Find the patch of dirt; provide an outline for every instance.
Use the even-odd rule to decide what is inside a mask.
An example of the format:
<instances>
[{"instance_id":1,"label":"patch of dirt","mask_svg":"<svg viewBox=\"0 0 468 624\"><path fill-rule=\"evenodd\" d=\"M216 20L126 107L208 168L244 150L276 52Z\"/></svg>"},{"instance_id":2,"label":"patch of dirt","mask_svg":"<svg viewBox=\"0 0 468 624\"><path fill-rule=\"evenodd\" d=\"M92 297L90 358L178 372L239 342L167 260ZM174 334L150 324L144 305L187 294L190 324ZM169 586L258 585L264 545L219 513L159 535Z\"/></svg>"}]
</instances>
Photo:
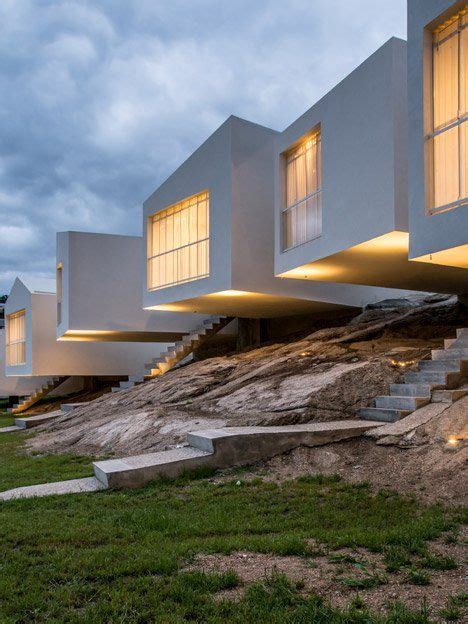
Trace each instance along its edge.
<instances>
[{"instance_id":1,"label":"patch of dirt","mask_svg":"<svg viewBox=\"0 0 468 624\"><path fill-rule=\"evenodd\" d=\"M443 338L455 336L455 327L467 326L467 312L454 298L425 296L422 300L391 302L380 307L376 304L346 325L318 330L299 340L268 345L242 353L199 361L172 371L162 377L128 390L98 398L91 403L39 428L29 443L33 451L115 456L168 449L184 441L186 431L210 427L242 425L275 425L354 418L359 407L368 405L375 396L386 392L390 383L400 381L403 373L443 344Z\"/></svg>"},{"instance_id":2,"label":"patch of dirt","mask_svg":"<svg viewBox=\"0 0 468 624\"><path fill-rule=\"evenodd\" d=\"M465 563L463 541L466 536L466 532L459 537L457 544L445 544L442 538L427 545L430 553L453 557L459 566L455 569L443 571L427 570L431 583L425 587L409 583L407 569L403 568L395 573L389 573L385 567L383 554L370 552L364 549L351 549L329 550L322 548L323 555L311 557L283 556L250 552L235 552L228 555L198 555L193 563L185 569L192 570L202 570L206 572L224 572L234 569L242 583L239 587L218 593L217 599L237 600L242 596L249 584L269 577L275 573L285 574L290 580L301 583L304 593L316 593L323 596L335 606L345 608L357 593L374 612L384 613L388 603L400 601L414 610L426 602L433 617L444 607L449 596L453 596L465 591L467 569ZM377 578L375 587L365 588L354 588L349 583ZM412 565L417 565L418 560L416 556ZM430 621L444 621L435 619Z\"/></svg>"},{"instance_id":3,"label":"patch of dirt","mask_svg":"<svg viewBox=\"0 0 468 624\"><path fill-rule=\"evenodd\" d=\"M350 482L368 482L375 491L383 489L396 491L402 494L413 494L427 503L442 501L447 504L459 505L467 502L468 464L468 437L466 428L468 423L468 396L448 406L444 412L410 433L414 434L407 440L405 435L396 438L394 444L382 446L369 439L358 438L313 448L302 447L253 466L245 471L242 478L249 479L261 476L267 480L282 481L305 475L323 474L328 475L338 474ZM456 434L460 439L456 447L448 447L446 442L449 434ZM228 479L234 471L225 471L214 479Z\"/></svg>"}]
</instances>

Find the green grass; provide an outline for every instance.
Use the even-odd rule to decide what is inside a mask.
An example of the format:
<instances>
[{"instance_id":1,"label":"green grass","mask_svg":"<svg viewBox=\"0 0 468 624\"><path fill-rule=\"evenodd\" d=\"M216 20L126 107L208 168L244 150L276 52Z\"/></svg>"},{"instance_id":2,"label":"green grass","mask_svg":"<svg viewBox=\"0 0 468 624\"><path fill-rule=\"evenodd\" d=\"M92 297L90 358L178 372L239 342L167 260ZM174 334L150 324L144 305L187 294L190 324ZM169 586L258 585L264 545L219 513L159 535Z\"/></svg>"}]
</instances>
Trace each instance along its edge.
<instances>
[{"instance_id":1,"label":"green grass","mask_svg":"<svg viewBox=\"0 0 468 624\"><path fill-rule=\"evenodd\" d=\"M459 521L458 512L448 511L439 506L425 507L414 500L387 493L373 495L366 485L348 484L334 477L306 477L278 484L257 480L236 485L237 480L215 484L206 478L184 477L174 482L160 481L142 489L1 502L0 541L0 623L9 624L22 622L72 623L147 623L177 624L182 622L217 623L322 624L423 624L432 622L426 610L415 603L413 612L394 604L384 617L369 613L365 605L356 602L342 612L278 574L247 587L240 601L214 599L217 592L239 586L239 580L232 570L222 574L187 571L183 567L199 553L228 553L239 550L312 558L318 548L307 545L310 538L327 547L361 547L384 553L390 546L409 554L425 552L427 541L456 528ZM29 482L63 479L89 473L89 459L55 457L29 457L22 455L20 433L0 436L0 490Z\"/></svg>"},{"instance_id":2,"label":"green grass","mask_svg":"<svg viewBox=\"0 0 468 624\"><path fill-rule=\"evenodd\" d=\"M92 475L91 458L64 455L52 455L46 456L26 454L24 450L25 433L19 432L0 434L0 491L15 487L68 479ZM5 423L0 426L7 426Z\"/></svg>"},{"instance_id":3,"label":"green grass","mask_svg":"<svg viewBox=\"0 0 468 624\"><path fill-rule=\"evenodd\" d=\"M5 427L10 426L14 424L14 416L5 411L2 411L2 408L0 408L0 427Z\"/></svg>"}]
</instances>

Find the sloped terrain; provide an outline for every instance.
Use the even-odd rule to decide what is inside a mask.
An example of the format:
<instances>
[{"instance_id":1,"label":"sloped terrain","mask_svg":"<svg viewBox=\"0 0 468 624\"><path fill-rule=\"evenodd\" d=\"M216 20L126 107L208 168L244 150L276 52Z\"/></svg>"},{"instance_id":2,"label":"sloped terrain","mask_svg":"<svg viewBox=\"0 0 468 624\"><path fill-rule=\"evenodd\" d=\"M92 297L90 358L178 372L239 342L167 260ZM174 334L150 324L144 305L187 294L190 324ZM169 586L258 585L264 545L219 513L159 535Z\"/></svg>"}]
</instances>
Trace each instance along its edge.
<instances>
[{"instance_id":1,"label":"sloped terrain","mask_svg":"<svg viewBox=\"0 0 468 624\"><path fill-rule=\"evenodd\" d=\"M421 299L382 302L363 312L345 326L314 331L300 340L267 345L247 352L203 360L170 372L163 377L125 391L100 397L91 403L43 427L29 443L32 450L44 452L71 452L77 454L118 455L165 449L184 442L187 431L203 428L245 424L284 424L355 417L356 409L369 403L374 396L382 393L418 360L429 355L431 349L441 347L444 338L454 337L456 327L467 326L467 310L458 304L455 298L428 296Z\"/></svg>"}]
</instances>

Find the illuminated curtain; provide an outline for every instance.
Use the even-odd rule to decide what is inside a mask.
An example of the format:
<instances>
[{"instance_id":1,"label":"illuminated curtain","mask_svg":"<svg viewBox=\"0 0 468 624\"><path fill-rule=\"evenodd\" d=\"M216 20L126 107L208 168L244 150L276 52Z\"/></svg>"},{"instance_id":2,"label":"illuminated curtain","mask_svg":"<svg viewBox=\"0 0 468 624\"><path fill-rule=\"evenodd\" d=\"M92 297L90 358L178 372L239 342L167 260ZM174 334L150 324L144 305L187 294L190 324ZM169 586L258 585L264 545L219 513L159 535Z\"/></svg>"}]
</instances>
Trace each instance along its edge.
<instances>
[{"instance_id":1,"label":"illuminated curtain","mask_svg":"<svg viewBox=\"0 0 468 624\"><path fill-rule=\"evenodd\" d=\"M286 205L282 211L282 246L283 250L291 248L304 243L320 235L322 230L321 207L321 140L320 133L317 133L286 154Z\"/></svg>"},{"instance_id":2,"label":"illuminated curtain","mask_svg":"<svg viewBox=\"0 0 468 624\"><path fill-rule=\"evenodd\" d=\"M16 312L7 316L7 322L6 327L7 331L6 340L6 353L7 365L14 366L24 364L26 360L26 319L25 312L24 310Z\"/></svg>"},{"instance_id":3,"label":"illuminated curtain","mask_svg":"<svg viewBox=\"0 0 468 624\"><path fill-rule=\"evenodd\" d=\"M468 119L467 114L468 92L468 27L467 10L466 8L433 34L433 119L432 132L428 139L432 157L430 161L432 169L432 196L430 212L438 212L456 207L467 202L468 193L467 188L468 165L467 154L467 131Z\"/></svg>"},{"instance_id":4,"label":"illuminated curtain","mask_svg":"<svg viewBox=\"0 0 468 624\"><path fill-rule=\"evenodd\" d=\"M209 193L205 192L185 200L150 217L148 229L148 289L156 289L191 281L209 276Z\"/></svg>"}]
</instances>

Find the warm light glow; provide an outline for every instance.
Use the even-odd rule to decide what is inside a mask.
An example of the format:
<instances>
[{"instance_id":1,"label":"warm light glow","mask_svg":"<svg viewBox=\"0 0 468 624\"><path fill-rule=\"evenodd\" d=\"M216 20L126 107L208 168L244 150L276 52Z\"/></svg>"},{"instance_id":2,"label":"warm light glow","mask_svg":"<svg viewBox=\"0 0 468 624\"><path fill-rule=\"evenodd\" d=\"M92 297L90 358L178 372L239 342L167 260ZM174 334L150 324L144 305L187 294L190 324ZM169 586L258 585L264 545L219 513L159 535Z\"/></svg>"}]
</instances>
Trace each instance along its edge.
<instances>
[{"instance_id":1,"label":"warm light glow","mask_svg":"<svg viewBox=\"0 0 468 624\"><path fill-rule=\"evenodd\" d=\"M26 363L26 311L22 309L6 316L6 364L9 366L18 366Z\"/></svg>"},{"instance_id":2,"label":"warm light glow","mask_svg":"<svg viewBox=\"0 0 468 624\"><path fill-rule=\"evenodd\" d=\"M458 439L454 436L450 436L447 441L447 445L452 446L457 446L458 444Z\"/></svg>"},{"instance_id":3,"label":"warm light glow","mask_svg":"<svg viewBox=\"0 0 468 624\"><path fill-rule=\"evenodd\" d=\"M298 279L315 279L324 280L328 278L338 277L342 272L340 268L336 267L315 267L311 264L308 264L277 275L276 277Z\"/></svg>"},{"instance_id":4,"label":"warm light glow","mask_svg":"<svg viewBox=\"0 0 468 624\"><path fill-rule=\"evenodd\" d=\"M387 252L408 252L409 244L409 235L407 232L393 231L350 248L353 253L380 254L382 251Z\"/></svg>"},{"instance_id":5,"label":"warm light glow","mask_svg":"<svg viewBox=\"0 0 468 624\"><path fill-rule=\"evenodd\" d=\"M246 291L232 290L224 290L226 291L221 291L207 295L214 297L218 296L227 297L236 297L249 295L252 294Z\"/></svg>"},{"instance_id":6,"label":"warm light glow","mask_svg":"<svg viewBox=\"0 0 468 624\"><path fill-rule=\"evenodd\" d=\"M153 215L148 218L147 245L147 282L149 290L155 290L203 278L209 276L209 192L204 192L189 198Z\"/></svg>"},{"instance_id":7,"label":"warm light glow","mask_svg":"<svg viewBox=\"0 0 468 624\"><path fill-rule=\"evenodd\" d=\"M468 269L468 244L463 245L429 254L412 259L412 261L440 265L464 268Z\"/></svg>"},{"instance_id":8,"label":"warm light glow","mask_svg":"<svg viewBox=\"0 0 468 624\"><path fill-rule=\"evenodd\" d=\"M283 251L296 247L321 235L322 231L322 205L321 142L320 129L285 154L285 175L286 179L285 200L281 215L282 239L282 247Z\"/></svg>"},{"instance_id":9,"label":"warm light glow","mask_svg":"<svg viewBox=\"0 0 468 624\"><path fill-rule=\"evenodd\" d=\"M432 92L432 102L426 102L427 109L432 112L432 116L430 132L426 138L426 172L428 184L428 192L427 213L432 214L442 212L468 204L468 78L468 5L461 10L433 33L432 72L433 77Z\"/></svg>"}]
</instances>

